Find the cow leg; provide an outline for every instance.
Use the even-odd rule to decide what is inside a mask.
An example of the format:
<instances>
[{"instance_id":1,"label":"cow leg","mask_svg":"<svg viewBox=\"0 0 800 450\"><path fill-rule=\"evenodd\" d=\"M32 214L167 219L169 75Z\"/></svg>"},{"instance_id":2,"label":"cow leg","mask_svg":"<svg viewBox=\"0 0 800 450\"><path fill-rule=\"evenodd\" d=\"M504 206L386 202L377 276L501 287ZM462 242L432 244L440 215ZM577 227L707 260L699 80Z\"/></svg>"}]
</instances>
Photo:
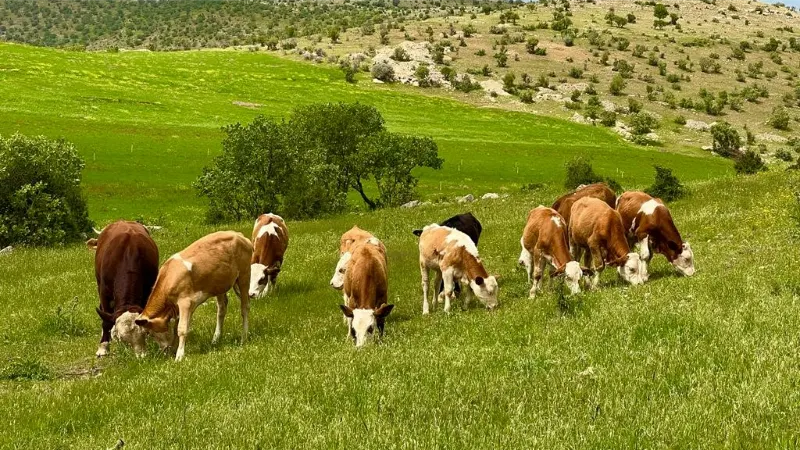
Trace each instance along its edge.
<instances>
[{"instance_id":1,"label":"cow leg","mask_svg":"<svg viewBox=\"0 0 800 450\"><path fill-rule=\"evenodd\" d=\"M435 274L435 278L434 285L437 286L441 286L441 290L438 291L438 295L435 298L435 303L442 303L445 301L445 297L446 291L442 273L437 271Z\"/></svg>"},{"instance_id":2,"label":"cow leg","mask_svg":"<svg viewBox=\"0 0 800 450\"><path fill-rule=\"evenodd\" d=\"M529 298L535 298L536 294L542 287L542 279L546 260L543 256L540 250L534 248L533 257L533 283L529 293Z\"/></svg>"},{"instance_id":3,"label":"cow leg","mask_svg":"<svg viewBox=\"0 0 800 450\"><path fill-rule=\"evenodd\" d=\"M102 321L102 327L100 344L96 353L96 357L102 357L107 355L109 351L110 335L110 331L114 324L110 322Z\"/></svg>"},{"instance_id":4,"label":"cow leg","mask_svg":"<svg viewBox=\"0 0 800 450\"><path fill-rule=\"evenodd\" d=\"M425 315L429 314L428 292L429 286L429 270L423 265L420 266L421 278L421 282L423 293L423 309L422 314Z\"/></svg>"},{"instance_id":5,"label":"cow leg","mask_svg":"<svg viewBox=\"0 0 800 450\"><path fill-rule=\"evenodd\" d=\"M590 252L586 254L591 256L592 261L590 266L594 272L594 274L590 285L590 289L595 289L599 283L600 276L605 266L604 260L603 258L601 249L595 246L590 247Z\"/></svg>"},{"instance_id":6,"label":"cow leg","mask_svg":"<svg viewBox=\"0 0 800 450\"><path fill-rule=\"evenodd\" d=\"M178 341L178 347L176 352L175 361L178 362L184 358L186 339L189 331L192 312L192 308L188 301L183 304L179 300L178 311L179 309L179 315L177 327Z\"/></svg>"},{"instance_id":7,"label":"cow leg","mask_svg":"<svg viewBox=\"0 0 800 450\"><path fill-rule=\"evenodd\" d=\"M462 284L465 284L469 287L463 291L465 291L462 306L462 310L466 311L468 308L473 296L472 290L468 283L464 283L464 280L462 280Z\"/></svg>"},{"instance_id":8,"label":"cow leg","mask_svg":"<svg viewBox=\"0 0 800 450\"><path fill-rule=\"evenodd\" d=\"M241 303L240 305L241 309L242 325L242 335L241 342L243 343L247 341L249 330L249 280L242 280L240 277L239 282L240 293L239 295Z\"/></svg>"},{"instance_id":9,"label":"cow leg","mask_svg":"<svg viewBox=\"0 0 800 450\"><path fill-rule=\"evenodd\" d=\"M217 296L217 317L216 328L212 340L212 344L216 344L219 340L221 336L223 329L224 320L226 315L228 303L228 298L226 293L221 295Z\"/></svg>"},{"instance_id":10,"label":"cow leg","mask_svg":"<svg viewBox=\"0 0 800 450\"><path fill-rule=\"evenodd\" d=\"M451 299L453 298L454 282L452 270L446 270L439 275L443 279L444 287L444 310L446 313L450 313L451 303Z\"/></svg>"}]
</instances>

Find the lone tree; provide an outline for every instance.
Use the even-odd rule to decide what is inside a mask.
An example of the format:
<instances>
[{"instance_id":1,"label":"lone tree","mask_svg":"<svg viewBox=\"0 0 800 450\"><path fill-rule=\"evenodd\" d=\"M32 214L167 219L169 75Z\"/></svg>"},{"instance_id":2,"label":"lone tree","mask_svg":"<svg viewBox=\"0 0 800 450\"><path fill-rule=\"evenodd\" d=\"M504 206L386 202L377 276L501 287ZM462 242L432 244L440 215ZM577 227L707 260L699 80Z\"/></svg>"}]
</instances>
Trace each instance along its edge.
<instances>
[{"instance_id":1,"label":"lone tree","mask_svg":"<svg viewBox=\"0 0 800 450\"><path fill-rule=\"evenodd\" d=\"M671 169L656 165L654 167L656 173L654 183L645 191L652 196L658 197L667 202L673 201L683 197L686 193L686 189L680 182L677 177L673 174Z\"/></svg>"},{"instance_id":2,"label":"lone tree","mask_svg":"<svg viewBox=\"0 0 800 450\"><path fill-rule=\"evenodd\" d=\"M61 140L54 141L41 137L30 137L17 134L7 138L0 137L0 248L12 244L43 245L61 244L85 238L83 233L91 231L91 223L88 218L87 204L80 187L81 175L84 163L71 143Z\"/></svg>"},{"instance_id":3,"label":"lone tree","mask_svg":"<svg viewBox=\"0 0 800 450\"><path fill-rule=\"evenodd\" d=\"M711 127L712 140L712 147L714 152L725 157L729 157L737 155L741 146L741 138L738 132L727 122L721 121Z\"/></svg>"},{"instance_id":4,"label":"lone tree","mask_svg":"<svg viewBox=\"0 0 800 450\"><path fill-rule=\"evenodd\" d=\"M654 22L654 27L660 30L664 26L668 24L664 19L670 15L665 5L661 3L657 3L654 8L654 16L656 19Z\"/></svg>"},{"instance_id":5,"label":"lone tree","mask_svg":"<svg viewBox=\"0 0 800 450\"><path fill-rule=\"evenodd\" d=\"M268 211L274 211L295 218L315 217L344 210L348 191L355 190L370 209L401 204L413 198L417 180L410 172L417 167L441 168L443 160L439 158L437 145L429 138L406 136L385 131L383 119L375 107L357 103L315 104L296 108L288 119L279 122L260 115L249 125L234 124L224 128L223 151L194 183L199 195L209 198L208 219L213 222L247 219ZM374 183L377 188L377 197L368 195L371 190L368 183Z\"/></svg>"}]
</instances>

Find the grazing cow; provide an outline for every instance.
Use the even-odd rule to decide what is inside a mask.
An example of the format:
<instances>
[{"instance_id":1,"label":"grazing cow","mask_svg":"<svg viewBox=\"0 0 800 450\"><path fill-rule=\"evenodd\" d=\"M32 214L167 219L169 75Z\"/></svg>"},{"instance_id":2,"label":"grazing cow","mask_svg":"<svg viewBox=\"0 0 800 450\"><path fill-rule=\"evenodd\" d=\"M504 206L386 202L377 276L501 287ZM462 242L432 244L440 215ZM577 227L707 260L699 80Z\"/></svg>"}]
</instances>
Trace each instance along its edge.
<instances>
[{"instance_id":1,"label":"grazing cow","mask_svg":"<svg viewBox=\"0 0 800 450\"><path fill-rule=\"evenodd\" d=\"M475 216L470 212L465 213L454 216L440 223L439 225L452 228L465 233L473 242L477 247L482 230L481 224ZM454 291L456 295L460 295L461 289L459 282L456 279L454 286ZM421 236L423 230L417 229L411 232L417 236ZM443 292L444 287L443 283L440 283L438 289L439 293Z\"/></svg>"},{"instance_id":2,"label":"grazing cow","mask_svg":"<svg viewBox=\"0 0 800 450\"><path fill-rule=\"evenodd\" d=\"M626 237L620 214L609 206L602 200L585 196L575 202L571 210L572 222L569 227L570 237L570 248L574 258L579 262L584 255L584 264L591 267L595 274L591 287L596 287L599 281L600 272L608 265L618 268L619 275L626 281L634 285L643 284L647 279L646 269L637 253L631 253Z\"/></svg>"},{"instance_id":3,"label":"grazing cow","mask_svg":"<svg viewBox=\"0 0 800 450\"><path fill-rule=\"evenodd\" d=\"M102 321L102 333L99 347L95 355L101 357L108 354L109 342L112 336L121 337L116 332L132 322L132 318L136 317L143 309L151 292L158 273L158 248L145 227L135 222L117 221L104 228L99 234L98 238L87 241L89 248L96 249L95 262L95 272L100 303L96 310ZM144 335L139 339L135 339L129 342L138 356L144 355ZM122 335L127 338L127 334Z\"/></svg>"},{"instance_id":4,"label":"grazing cow","mask_svg":"<svg viewBox=\"0 0 800 450\"><path fill-rule=\"evenodd\" d=\"M395 306L387 303L388 281L387 267L385 254L372 238L366 241L354 243L346 254L350 256L348 266L344 278L343 290L345 301L340 307L348 323L348 332L357 347L363 346L368 338L377 329L381 337L383 335L385 319Z\"/></svg>"},{"instance_id":5,"label":"grazing cow","mask_svg":"<svg viewBox=\"0 0 800 450\"><path fill-rule=\"evenodd\" d=\"M572 207L577 200L587 197L599 199L603 201L612 208L615 208L616 194L604 183L593 183L595 184L581 185L575 190L558 198L551 207L558 212L569 226L571 222L571 215Z\"/></svg>"},{"instance_id":6,"label":"grazing cow","mask_svg":"<svg viewBox=\"0 0 800 450\"><path fill-rule=\"evenodd\" d=\"M519 261L526 269L529 284L534 279L529 295L533 299L542 286L542 278L545 265L548 261L555 270L550 277L565 276L566 283L572 294L580 293L580 282L583 272L578 262L572 260L569 250L567 228L563 218L553 209L541 205L529 212L526 224L520 242L522 248Z\"/></svg>"},{"instance_id":7,"label":"grazing cow","mask_svg":"<svg viewBox=\"0 0 800 450\"><path fill-rule=\"evenodd\" d=\"M210 234L198 240L182 251L174 255L165 262L159 271L156 283L144 309L134 323L152 332L162 333L168 331L171 320L177 317L177 326L178 346L175 359L179 361L183 359L186 339L189 330L191 318L195 308L211 297L217 296L217 321L212 343L216 343L221 335L224 320L227 310L227 293L232 287L240 297L243 330L242 341L246 341L248 330L250 259L253 252L253 247L250 241L240 233L229 231L223 231Z\"/></svg>"},{"instance_id":8,"label":"grazing cow","mask_svg":"<svg viewBox=\"0 0 800 450\"><path fill-rule=\"evenodd\" d=\"M496 277L488 274L479 257L477 248L467 235L460 231L434 224L425 227L421 233L419 245L420 253L420 269L422 281L423 297L423 314L429 314L428 292L429 288L429 274L431 270L435 270L436 276L435 286L444 280L444 290L443 294L445 304L444 308L445 312L449 312L454 288L454 280L460 280L464 285L469 285L471 289L466 291L464 302L464 309L468 306L472 292L482 301L490 311L498 305L498 287Z\"/></svg>"},{"instance_id":9,"label":"grazing cow","mask_svg":"<svg viewBox=\"0 0 800 450\"><path fill-rule=\"evenodd\" d=\"M672 218L670 211L661 199L654 198L644 192L630 191L622 194L618 199L616 208L620 215L631 246L636 242L640 243L639 254L645 265L652 259L654 252L663 254L674 267L683 275L692 276L695 272L693 252L689 243L683 240Z\"/></svg>"},{"instance_id":10,"label":"grazing cow","mask_svg":"<svg viewBox=\"0 0 800 450\"><path fill-rule=\"evenodd\" d=\"M272 214L263 214L256 220L252 235L252 241L254 250L251 260L251 268L249 296L255 298L268 294L270 286L274 287L282 266L289 240L288 231L284 221L280 216Z\"/></svg>"}]
</instances>

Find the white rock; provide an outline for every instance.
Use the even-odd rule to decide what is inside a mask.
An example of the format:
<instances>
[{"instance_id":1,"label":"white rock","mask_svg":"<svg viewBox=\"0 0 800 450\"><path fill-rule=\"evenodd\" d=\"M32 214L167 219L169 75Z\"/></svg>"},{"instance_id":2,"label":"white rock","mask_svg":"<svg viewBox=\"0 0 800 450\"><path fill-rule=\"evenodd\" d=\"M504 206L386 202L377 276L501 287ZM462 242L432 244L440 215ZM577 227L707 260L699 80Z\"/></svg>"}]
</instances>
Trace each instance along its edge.
<instances>
[{"instance_id":1,"label":"white rock","mask_svg":"<svg viewBox=\"0 0 800 450\"><path fill-rule=\"evenodd\" d=\"M701 146L702 150L709 151L713 150L713 146L709 145Z\"/></svg>"},{"instance_id":2,"label":"white rock","mask_svg":"<svg viewBox=\"0 0 800 450\"><path fill-rule=\"evenodd\" d=\"M457 198L457 202L460 203L469 203L474 201L475 199L473 195L471 194L470 194L465 195L465 196Z\"/></svg>"},{"instance_id":3,"label":"white rock","mask_svg":"<svg viewBox=\"0 0 800 450\"><path fill-rule=\"evenodd\" d=\"M484 200L491 199L497 199L501 197L498 194L494 193L487 193L480 197Z\"/></svg>"},{"instance_id":4,"label":"white rock","mask_svg":"<svg viewBox=\"0 0 800 450\"><path fill-rule=\"evenodd\" d=\"M772 134L766 133L756 135L756 140L765 142L780 143L786 143L787 139L779 135Z\"/></svg>"},{"instance_id":5,"label":"white rock","mask_svg":"<svg viewBox=\"0 0 800 450\"><path fill-rule=\"evenodd\" d=\"M602 106L605 112L612 112L616 111L617 107L616 104L608 100L602 100L601 103Z\"/></svg>"},{"instance_id":6,"label":"white rock","mask_svg":"<svg viewBox=\"0 0 800 450\"><path fill-rule=\"evenodd\" d=\"M376 78L373 78L372 82L378 84L382 84L384 83L383 81Z\"/></svg>"},{"instance_id":7,"label":"white rock","mask_svg":"<svg viewBox=\"0 0 800 450\"><path fill-rule=\"evenodd\" d=\"M8 246L0 250L0 254L8 254L12 253L13 249L13 247L12 246Z\"/></svg>"},{"instance_id":8,"label":"white rock","mask_svg":"<svg viewBox=\"0 0 800 450\"><path fill-rule=\"evenodd\" d=\"M582 124L590 124L594 123L591 120L576 112L572 115L571 120L574 122Z\"/></svg>"},{"instance_id":9,"label":"white rock","mask_svg":"<svg viewBox=\"0 0 800 450\"><path fill-rule=\"evenodd\" d=\"M416 207L420 205L420 201L416 200L414 200L401 205L401 208L412 208Z\"/></svg>"},{"instance_id":10,"label":"white rock","mask_svg":"<svg viewBox=\"0 0 800 450\"><path fill-rule=\"evenodd\" d=\"M708 131L711 125L702 121L695 120L689 119L683 127L693 130L700 131Z\"/></svg>"},{"instance_id":11,"label":"white rock","mask_svg":"<svg viewBox=\"0 0 800 450\"><path fill-rule=\"evenodd\" d=\"M659 135L653 132L649 133L647 133L645 137L650 141L657 142L661 142L661 139Z\"/></svg>"}]
</instances>

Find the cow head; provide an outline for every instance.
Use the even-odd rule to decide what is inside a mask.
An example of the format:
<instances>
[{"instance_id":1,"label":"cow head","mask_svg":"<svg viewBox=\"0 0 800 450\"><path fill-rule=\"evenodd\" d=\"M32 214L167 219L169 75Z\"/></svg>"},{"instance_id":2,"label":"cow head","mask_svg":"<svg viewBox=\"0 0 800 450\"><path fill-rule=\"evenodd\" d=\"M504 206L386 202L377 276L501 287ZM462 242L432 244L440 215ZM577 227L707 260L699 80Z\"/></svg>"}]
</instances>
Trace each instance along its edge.
<instances>
[{"instance_id":1,"label":"cow head","mask_svg":"<svg viewBox=\"0 0 800 450\"><path fill-rule=\"evenodd\" d=\"M114 325L111 330L112 339L119 341L131 346L137 357L142 357L145 355L147 330L139 326L135 323L136 319L141 313L141 308L132 308L119 316L116 320Z\"/></svg>"},{"instance_id":2,"label":"cow head","mask_svg":"<svg viewBox=\"0 0 800 450\"><path fill-rule=\"evenodd\" d=\"M673 266L681 273L686 276L691 276L695 273L694 258L693 252L688 242L684 242L682 246L681 251L678 255L672 262Z\"/></svg>"},{"instance_id":3,"label":"cow head","mask_svg":"<svg viewBox=\"0 0 800 450\"><path fill-rule=\"evenodd\" d=\"M164 350L172 346L174 339L174 334L171 330L171 321L169 317L148 318L140 314L135 319L135 324L147 331L156 341L161 349Z\"/></svg>"},{"instance_id":4,"label":"cow head","mask_svg":"<svg viewBox=\"0 0 800 450\"><path fill-rule=\"evenodd\" d=\"M346 252L342 254L338 262L333 276L330 281L330 285L335 289L340 290L343 288L344 284L345 276L348 265L352 255L350 252Z\"/></svg>"},{"instance_id":5,"label":"cow head","mask_svg":"<svg viewBox=\"0 0 800 450\"><path fill-rule=\"evenodd\" d=\"M268 294L269 286L274 284L281 269L281 261L277 261L269 266L257 263L251 265L251 272L249 294L250 298L260 297Z\"/></svg>"},{"instance_id":6,"label":"cow head","mask_svg":"<svg viewBox=\"0 0 800 450\"><path fill-rule=\"evenodd\" d=\"M640 257L638 253L628 253L627 255L611 262L610 265L617 266L618 273L624 280L633 285L643 284L648 278L647 270L645 262Z\"/></svg>"},{"instance_id":7,"label":"cow head","mask_svg":"<svg viewBox=\"0 0 800 450\"><path fill-rule=\"evenodd\" d=\"M381 337L383 335L385 319L395 306L391 304L384 304L376 309L360 309L362 308L352 309L345 305L339 305L343 313L347 318L350 328L350 335L354 342L357 348L363 346L370 336L374 335L374 331L377 329Z\"/></svg>"},{"instance_id":8,"label":"cow head","mask_svg":"<svg viewBox=\"0 0 800 450\"><path fill-rule=\"evenodd\" d=\"M474 279L468 281L473 292L484 305L490 310L492 310L498 306L498 292L499 290L496 276L489 276L485 278L479 276Z\"/></svg>"}]
</instances>

